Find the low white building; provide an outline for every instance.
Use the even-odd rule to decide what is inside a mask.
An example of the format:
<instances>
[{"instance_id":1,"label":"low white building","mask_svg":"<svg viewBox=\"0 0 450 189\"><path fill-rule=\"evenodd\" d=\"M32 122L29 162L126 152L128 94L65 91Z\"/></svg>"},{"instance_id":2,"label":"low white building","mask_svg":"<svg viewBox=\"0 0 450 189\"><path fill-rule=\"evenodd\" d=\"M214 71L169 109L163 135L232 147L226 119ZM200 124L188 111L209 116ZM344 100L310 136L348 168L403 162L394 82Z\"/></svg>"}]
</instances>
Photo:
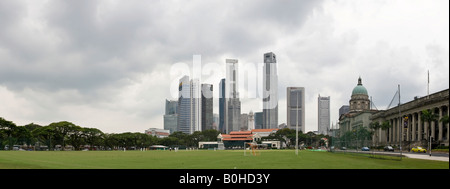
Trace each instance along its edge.
<instances>
[{"instance_id":1,"label":"low white building","mask_svg":"<svg viewBox=\"0 0 450 189\"><path fill-rule=\"evenodd\" d=\"M150 128L146 130L145 129L145 134L152 135L152 136L156 136L158 138L164 138L169 136L170 134L170 130L166 130L157 128Z\"/></svg>"}]
</instances>

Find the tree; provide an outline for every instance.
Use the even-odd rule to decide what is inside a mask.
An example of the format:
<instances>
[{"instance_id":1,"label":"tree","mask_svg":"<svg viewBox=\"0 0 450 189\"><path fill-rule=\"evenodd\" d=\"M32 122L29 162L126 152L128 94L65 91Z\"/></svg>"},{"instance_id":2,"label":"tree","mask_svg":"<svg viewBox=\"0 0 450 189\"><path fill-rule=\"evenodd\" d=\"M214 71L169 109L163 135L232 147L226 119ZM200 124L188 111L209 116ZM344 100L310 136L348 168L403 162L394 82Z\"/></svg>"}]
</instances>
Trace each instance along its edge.
<instances>
[{"instance_id":1,"label":"tree","mask_svg":"<svg viewBox=\"0 0 450 189\"><path fill-rule=\"evenodd\" d=\"M73 146L75 150L80 150L81 145L85 144L84 143L84 134L83 129L79 126L73 124L70 124L66 125L67 132L66 136L67 140L67 143Z\"/></svg>"},{"instance_id":2,"label":"tree","mask_svg":"<svg viewBox=\"0 0 450 189\"><path fill-rule=\"evenodd\" d=\"M39 142L44 144L50 149L48 150L52 150L54 145L54 141L51 140L55 138L54 135L55 135L54 128L48 126L44 126L36 129L32 131L32 136L36 138ZM39 147L40 149L40 144Z\"/></svg>"},{"instance_id":3,"label":"tree","mask_svg":"<svg viewBox=\"0 0 450 189\"><path fill-rule=\"evenodd\" d=\"M13 146L16 141L16 137L15 139L13 136L17 127L12 121L5 120L4 118L0 117L0 136L3 135L2 139L3 138L6 139L7 142L9 147L8 150L14 149L13 148Z\"/></svg>"},{"instance_id":4,"label":"tree","mask_svg":"<svg viewBox=\"0 0 450 189\"><path fill-rule=\"evenodd\" d=\"M438 115L433 112L434 111L428 110L422 110L422 114L421 116L422 120L428 123L428 134L429 138L428 139L429 147L428 151L429 151L431 157L431 141L432 143L431 134L431 124L432 122L436 122L438 119Z\"/></svg>"},{"instance_id":5,"label":"tree","mask_svg":"<svg viewBox=\"0 0 450 189\"><path fill-rule=\"evenodd\" d=\"M85 141L90 147L91 149L95 146L99 146L104 145L104 142L101 142L105 140L104 133L98 129L94 128L83 128L83 130Z\"/></svg>"},{"instance_id":6,"label":"tree","mask_svg":"<svg viewBox=\"0 0 450 189\"><path fill-rule=\"evenodd\" d=\"M377 137L378 139L378 132L377 132L381 127L380 123L377 121L373 121L375 122L371 122L369 125L369 129L374 133L376 139ZM378 143L378 140L375 141Z\"/></svg>"},{"instance_id":7,"label":"tree","mask_svg":"<svg viewBox=\"0 0 450 189\"><path fill-rule=\"evenodd\" d=\"M54 132L54 140L56 143L57 144L61 144L62 146L62 150L64 150L66 143L66 138L68 134L68 133L71 129L71 127L75 126L73 123L65 121L61 121L61 122L50 123L52 124L48 125Z\"/></svg>"},{"instance_id":8,"label":"tree","mask_svg":"<svg viewBox=\"0 0 450 189\"><path fill-rule=\"evenodd\" d=\"M429 136L431 136L431 124L432 122L436 122L438 119L438 115L429 110L422 110L422 112L421 119L426 122L428 123L428 131L427 131Z\"/></svg>"},{"instance_id":9,"label":"tree","mask_svg":"<svg viewBox=\"0 0 450 189\"><path fill-rule=\"evenodd\" d=\"M441 121L444 125L449 123L449 116L448 115L444 115L440 120L440 123Z\"/></svg>"},{"instance_id":10,"label":"tree","mask_svg":"<svg viewBox=\"0 0 450 189\"><path fill-rule=\"evenodd\" d=\"M203 139L202 137L203 141L217 141L217 137L220 133L219 131L212 129L208 130L202 131Z\"/></svg>"}]
</instances>

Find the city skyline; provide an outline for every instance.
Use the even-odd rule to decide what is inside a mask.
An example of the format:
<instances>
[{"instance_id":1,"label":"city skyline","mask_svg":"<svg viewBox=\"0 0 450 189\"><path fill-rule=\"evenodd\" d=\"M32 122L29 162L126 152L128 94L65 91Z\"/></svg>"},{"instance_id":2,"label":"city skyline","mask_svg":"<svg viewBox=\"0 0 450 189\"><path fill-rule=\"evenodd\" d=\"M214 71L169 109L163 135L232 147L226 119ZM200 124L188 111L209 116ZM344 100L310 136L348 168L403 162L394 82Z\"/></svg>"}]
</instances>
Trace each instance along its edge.
<instances>
[{"instance_id":1,"label":"city skyline","mask_svg":"<svg viewBox=\"0 0 450 189\"><path fill-rule=\"evenodd\" d=\"M33 123L44 125L60 121L69 121L84 127L94 127L108 133L133 132L142 132L149 128L164 128L165 99L174 100L170 91L177 91L179 76L183 69L188 70L193 69L193 55L200 55L203 65L216 65L202 68L204 79L200 82L213 84L213 88L219 89L219 80L226 77L224 60L231 57L239 60L239 64L262 64L261 54L272 51L277 55L278 73L278 124L286 123L286 88L290 86L305 86L306 131L317 131L317 94L331 96L330 109L331 122L336 123L340 106L348 105L356 79L361 76L373 102L379 110L386 109L400 84L402 93L402 103L413 100L415 96L426 97L429 71L429 94L449 88L449 1L402 0L382 1L336 1L330 0L316 1L244 1L135 2L123 1L0 1L0 20L4 28L0 34L0 116L19 125ZM241 113L260 112L261 98L241 98ZM219 113L219 101L216 97L213 102L213 113ZM173 73L171 68L177 65L186 65ZM256 77L258 71L241 73ZM254 95L247 91L239 90L241 95Z\"/></svg>"}]
</instances>

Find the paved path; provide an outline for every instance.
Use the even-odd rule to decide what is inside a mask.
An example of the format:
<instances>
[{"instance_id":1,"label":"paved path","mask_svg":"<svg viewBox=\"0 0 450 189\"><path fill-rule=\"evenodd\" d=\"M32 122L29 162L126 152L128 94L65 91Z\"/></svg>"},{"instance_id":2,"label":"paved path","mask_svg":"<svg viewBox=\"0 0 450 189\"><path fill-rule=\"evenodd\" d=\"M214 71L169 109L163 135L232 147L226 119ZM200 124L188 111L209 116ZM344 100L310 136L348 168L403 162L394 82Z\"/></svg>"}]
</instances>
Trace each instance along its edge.
<instances>
[{"instance_id":1,"label":"paved path","mask_svg":"<svg viewBox=\"0 0 450 189\"><path fill-rule=\"evenodd\" d=\"M416 154L404 153L403 155L409 158L423 159L430 160L444 161L449 162L449 157L437 156L432 154L432 156L427 155L429 154L424 155L426 154Z\"/></svg>"},{"instance_id":2,"label":"paved path","mask_svg":"<svg viewBox=\"0 0 450 189\"><path fill-rule=\"evenodd\" d=\"M449 162L449 154L443 153L432 153L432 157L431 155L430 157L428 153L417 153L405 152L401 154L404 155L402 156L409 158L423 159L427 160L431 160L444 161ZM370 154L368 153L379 154L383 154L387 155L388 154L393 155L397 155L397 156L401 153L397 152L393 152L373 151L358 151L350 150L345 152L358 153L365 153ZM339 150L336 151L340 152L344 152L345 151Z\"/></svg>"}]
</instances>

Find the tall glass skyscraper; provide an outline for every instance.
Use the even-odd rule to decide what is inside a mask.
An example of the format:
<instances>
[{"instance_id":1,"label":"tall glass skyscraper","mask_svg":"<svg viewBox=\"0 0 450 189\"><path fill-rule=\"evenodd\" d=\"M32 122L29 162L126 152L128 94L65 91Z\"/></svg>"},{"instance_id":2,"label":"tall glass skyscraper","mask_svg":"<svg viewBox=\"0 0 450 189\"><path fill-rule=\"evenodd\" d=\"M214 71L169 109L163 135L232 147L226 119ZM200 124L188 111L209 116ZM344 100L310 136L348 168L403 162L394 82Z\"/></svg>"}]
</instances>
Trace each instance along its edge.
<instances>
[{"instance_id":1,"label":"tall glass skyscraper","mask_svg":"<svg viewBox=\"0 0 450 189\"><path fill-rule=\"evenodd\" d=\"M322 134L327 135L330 127L330 97L322 97L319 93L318 102L318 130L319 134Z\"/></svg>"},{"instance_id":2,"label":"tall glass skyscraper","mask_svg":"<svg viewBox=\"0 0 450 189\"><path fill-rule=\"evenodd\" d=\"M201 84L202 95L201 100L201 116L202 120L201 123L201 127L202 131L204 130L208 130L213 129L213 121L214 123L213 116L213 85L211 84Z\"/></svg>"},{"instance_id":3,"label":"tall glass skyscraper","mask_svg":"<svg viewBox=\"0 0 450 189\"><path fill-rule=\"evenodd\" d=\"M287 117L287 127L295 130L298 123L298 129L304 133L305 133L305 91L304 87L287 87L287 113L286 111Z\"/></svg>"},{"instance_id":4,"label":"tall glass skyscraper","mask_svg":"<svg viewBox=\"0 0 450 189\"><path fill-rule=\"evenodd\" d=\"M225 90L225 78L222 78L219 84L219 131L223 133L226 133L225 124L225 116L226 108L225 110L226 105Z\"/></svg>"},{"instance_id":5,"label":"tall glass skyscraper","mask_svg":"<svg viewBox=\"0 0 450 189\"><path fill-rule=\"evenodd\" d=\"M199 83L198 79L189 80L189 76L183 76L179 82L179 89L178 112L178 131L180 131L187 134L191 134L195 131L201 131L201 96Z\"/></svg>"},{"instance_id":6,"label":"tall glass skyscraper","mask_svg":"<svg viewBox=\"0 0 450 189\"><path fill-rule=\"evenodd\" d=\"M225 84L226 98L226 108L225 117L226 133L230 133L232 131L239 131L241 122L240 123L241 115L241 103L239 99L238 84L238 59L226 59L226 80Z\"/></svg>"},{"instance_id":7,"label":"tall glass skyscraper","mask_svg":"<svg viewBox=\"0 0 450 189\"><path fill-rule=\"evenodd\" d=\"M264 54L263 82L263 129L278 128L278 85L277 66L276 55L271 52Z\"/></svg>"},{"instance_id":8,"label":"tall glass skyscraper","mask_svg":"<svg viewBox=\"0 0 450 189\"><path fill-rule=\"evenodd\" d=\"M170 100L172 101L166 100L165 108L164 123L164 129L170 131L170 133L177 131L178 117L178 111L177 113L178 106L178 102L176 101Z\"/></svg>"}]
</instances>

